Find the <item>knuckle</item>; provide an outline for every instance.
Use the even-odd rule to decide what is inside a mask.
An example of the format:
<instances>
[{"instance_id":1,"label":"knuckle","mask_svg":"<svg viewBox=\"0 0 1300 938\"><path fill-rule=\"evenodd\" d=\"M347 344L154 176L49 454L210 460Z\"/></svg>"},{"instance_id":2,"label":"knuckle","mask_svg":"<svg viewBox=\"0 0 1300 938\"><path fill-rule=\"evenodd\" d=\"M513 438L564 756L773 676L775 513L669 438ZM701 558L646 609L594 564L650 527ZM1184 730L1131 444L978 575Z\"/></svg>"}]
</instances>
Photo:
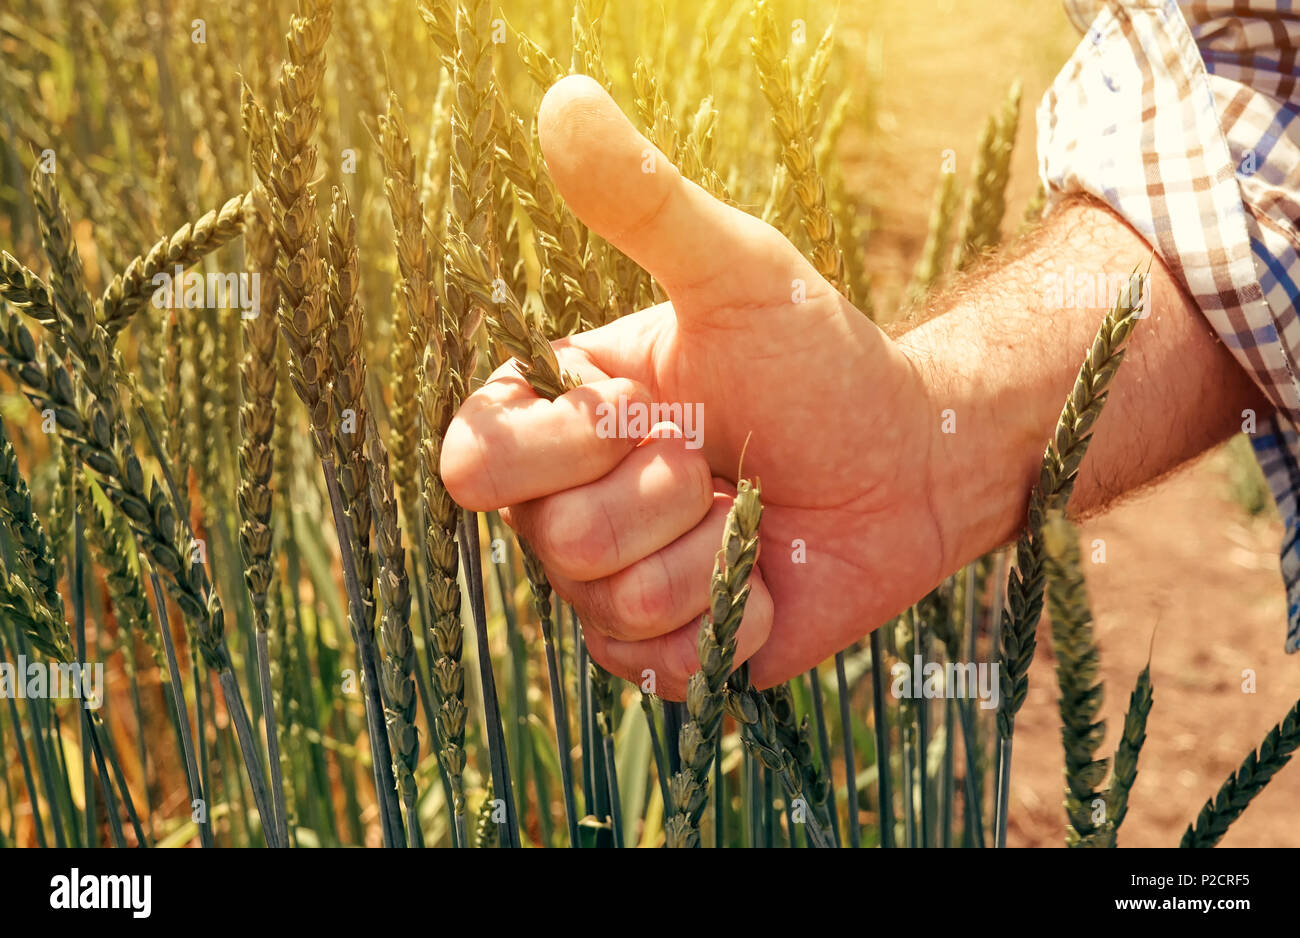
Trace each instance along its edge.
<instances>
[{"instance_id":1,"label":"knuckle","mask_svg":"<svg viewBox=\"0 0 1300 938\"><path fill-rule=\"evenodd\" d=\"M472 426L469 420L458 415L452 422L445 435L438 468L438 473L448 493L459 504L472 510L490 510L501 506L495 504L496 488L491 475L491 461L487 442Z\"/></svg>"},{"instance_id":2,"label":"knuckle","mask_svg":"<svg viewBox=\"0 0 1300 938\"><path fill-rule=\"evenodd\" d=\"M660 626L672 612L673 602L671 587L664 574L662 560L652 556L612 576L608 583L611 610L613 617L624 631L632 632Z\"/></svg>"},{"instance_id":3,"label":"knuckle","mask_svg":"<svg viewBox=\"0 0 1300 938\"><path fill-rule=\"evenodd\" d=\"M580 599L573 604L584 628L593 629L608 639L616 641L629 641L633 639L627 633L624 621L615 608L615 602L607 582L585 584Z\"/></svg>"},{"instance_id":4,"label":"knuckle","mask_svg":"<svg viewBox=\"0 0 1300 938\"><path fill-rule=\"evenodd\" d=\"M539 549L544 552L545 559L563 574L577 580L593 579L593 572L605 566L617 553L614 531L598 506L590 498L572 497L563 494L548 498L542 504L538 520Z\"/></svg>"},{"instance_id":5,"label":"knuckle","mask_svg":"<svg viewBox=\"0 0 1300 938\"><path fill-rule=\"evenodd\" d=\"M685 634L674 633L664 638L664 658L673 686L680 688L683 696L691 675L700 668L694 640L697 630L690 624L682 630Z\"/></svg>"}]
</instances>

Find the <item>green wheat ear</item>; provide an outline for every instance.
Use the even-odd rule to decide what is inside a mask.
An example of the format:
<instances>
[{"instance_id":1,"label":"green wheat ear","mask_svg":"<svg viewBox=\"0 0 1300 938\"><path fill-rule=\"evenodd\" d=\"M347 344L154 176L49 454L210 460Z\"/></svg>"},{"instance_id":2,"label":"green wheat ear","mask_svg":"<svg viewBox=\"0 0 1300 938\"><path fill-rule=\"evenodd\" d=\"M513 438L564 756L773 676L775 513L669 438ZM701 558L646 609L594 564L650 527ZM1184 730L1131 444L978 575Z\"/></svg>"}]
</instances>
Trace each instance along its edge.
<instances>
[{"instance_id":1,"label":"green wheat ear","mask_svg":"<svg viewBox=\"0 0 1300 938\"><path fill-rule=\"evenodd\" d=\"M51 659L62 662L72 662L72 644L58 587L56 568L43 529L32 508L30 491L19 469L16 454L0 420L0 519L13 543L13 566L0 573L0 608L17 622L36 648Z\"/></svg>"},{"instance_id":2,"label":"green wheat ear","mask_svg":"<svg viewBox=\"0 0 1300 938\"><path fill-rule=\"evenodd\" d=\"M1052 645L1057 661L1057 675L1060 694L1058 701L1065 754L1067 845L1078 846L1094 833L1093 804L1107 771L1107 760L1095 758L1105 733L1105 721L1098 719L1103 699L1103 685L1099 678L1100 653L1096 643L1086 586L1081 572L1077 530L1058 509L1047 513L1043 530L1048 603L1050 612Z\"/></svg>"},{"instance_id":3,"label":"green wheat ear","mask_svg":"<svg viewBox=\"0 0 1300 938\"><path fill-rule=\"evenodd\" d=\"M1112 847L1116 846L1118 830L1127 814L1129 795L1135 782L1138 770L1138 759L1146 737L1146 728L1153 702L1152 682L1149 662L1137 679L1125 718L1122 736L1114 756L1111 785L1106 794L1107 810L1107 824L1092 837L1095 845Z\"/></svg>"},{"instance_id":4,"label":"green wheat ear","mask_svg":"<svg viewBox=\"0 0 1300 938\"><path fill-rule=\"evenodd\" d=\"M723 544L717 556L710 589L710 608L702 620L697 645L700 670L692 674L688 684L686 705L690 718L682 727L677 741L682 767L669 781L671 815L664 826L669 848L700 847L699 823L708 800L709 778L717 742L721 735L724 706L724 687L731 672L737 643L737 633L750 592L748 579L757 559L762 508L760 486L742 478L737 485L737 495L727 516Z\"/></svg>"},{"instance_id":5,"label":"green wheat ear","mask_svg":"<svg viewBox=\"0 0 1300 938\"><path fill-rule=\"evenodd\" d=\"M1287 764L1300 744L1300 701L1297 702L1280 722L1271 729L1257 751L1252 751L1237 770L1223 784L1214 798L1206 802L1195 821L1188 825L1179 847L1192 848L1213 847L1220 841L1230 827L1281 768Z\"/></svg>"},{"instance_id":6,"label":"green wheat ear","mask_svg":"<svg viewBox=\"0 0 1300 938\"><path fill-rule=\"evenodd\" d=\"M999 739L999 776L995 836L997 845L1004 846L1012 737L1016 716L1027 695L1029 670L1036 648L1036 632L1043 605L1047 558L1043 532L1048 513L1066 509L1098 419L1136 323L1145 308L1146 276L1134 272L1128 285L1104 319L1077 376L1043 458L1038 481L1030 496L1027 524L1016 545L1016 567L1007 574L1006 607L1001 612L997 724Z\"/></svg>"}]
</instances>

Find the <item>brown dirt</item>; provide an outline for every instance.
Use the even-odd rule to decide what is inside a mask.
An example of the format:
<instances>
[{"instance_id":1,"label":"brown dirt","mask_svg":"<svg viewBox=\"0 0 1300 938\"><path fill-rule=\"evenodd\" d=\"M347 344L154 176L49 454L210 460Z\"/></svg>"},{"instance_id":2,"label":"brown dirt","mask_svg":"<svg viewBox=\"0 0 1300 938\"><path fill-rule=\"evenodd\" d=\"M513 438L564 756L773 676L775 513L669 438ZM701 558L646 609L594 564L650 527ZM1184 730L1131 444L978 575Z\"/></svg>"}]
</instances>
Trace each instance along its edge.
<instances>
[{"instance_id":1,"label":"brown dirt","mask_svg":"<svg viewBox=\"0 0 1300 938\"><path fill-rule=\"evenodd\" d=\"M1106 690L1103 712L1108 727L1101 753L1114 753L1131 690L1150 650L1154 703L1121 843L1127 846L1174 846L1204 802L1300 696L1300 658L1282 652L1286 604L1276 560L1282 524L1273 516L1253 520L1227 496L1221 454L1214 454L1173 478L1081 526L1084 546L1099 538L1105 542L1106 564L1085 564ZM1020 845L1059 845L1063 840L1062 759L1049 629L1043 622L1029 693L1017 725L1008 843ZM1231 829L1224 846L1296 846L1300 820L1300 765L1286 767ZM1255 693L1243 693L1243 671L1255 672Z\"/></svg>"}]
</instances>

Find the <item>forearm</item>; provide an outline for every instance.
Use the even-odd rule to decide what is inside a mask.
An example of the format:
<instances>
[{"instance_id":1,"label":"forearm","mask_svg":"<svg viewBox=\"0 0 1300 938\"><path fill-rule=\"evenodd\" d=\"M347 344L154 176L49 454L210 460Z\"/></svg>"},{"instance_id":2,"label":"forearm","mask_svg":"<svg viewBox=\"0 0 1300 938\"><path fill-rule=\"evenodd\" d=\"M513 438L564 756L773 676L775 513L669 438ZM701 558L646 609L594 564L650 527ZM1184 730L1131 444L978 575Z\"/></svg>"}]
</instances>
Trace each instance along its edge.
<instances>
[{"instance_id":1,"label":"forearm","mask_svg":"<svg viewBox=\"0 0 1300 938\"><path fill-rule=\"evenodd\" d=\"M1043 452L1089 345L1114 297L1105 289L1151 263L1148 317L1140 319L1096 430L1071 503L1073 513L1087 512L1172 470L1221 441L1240 427L1245 408L1263 417L1271 406L1143 239L1103 205L1081 201L1065 206L1017 249L936 301L936 315L900 336L899 344L922 372L934 409L931 457L933 498L950 565L959 565L1013 538L1024 523L1029 492L1036 481Z\"/></svg>"}]
</instances>

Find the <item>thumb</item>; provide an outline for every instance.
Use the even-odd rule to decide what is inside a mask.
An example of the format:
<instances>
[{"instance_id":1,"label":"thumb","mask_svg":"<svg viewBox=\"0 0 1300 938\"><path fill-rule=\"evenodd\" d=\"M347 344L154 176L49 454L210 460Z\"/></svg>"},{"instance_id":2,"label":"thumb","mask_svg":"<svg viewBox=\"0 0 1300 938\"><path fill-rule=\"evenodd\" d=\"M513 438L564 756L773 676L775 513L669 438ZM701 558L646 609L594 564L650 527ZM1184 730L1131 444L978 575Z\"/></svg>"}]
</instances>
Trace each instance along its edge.
<instances>
[{"instance_id":1,"label":"thumb","mask_svg":"<svg viewBox=\"0 0 1300 938\"><path fill-rule=\"evenodd\" d=\"M545 94L538 113L539 140L551 176L570 209L589 227L641 265L666 289L678 314L720 306L765 305L789 300L792 279L821 280L813 268L783 236L768 224L718 200L680 174L679 170L633 126L606 91L588 76L574 75L561 79Z\"/></svg>"}]
</instances>

